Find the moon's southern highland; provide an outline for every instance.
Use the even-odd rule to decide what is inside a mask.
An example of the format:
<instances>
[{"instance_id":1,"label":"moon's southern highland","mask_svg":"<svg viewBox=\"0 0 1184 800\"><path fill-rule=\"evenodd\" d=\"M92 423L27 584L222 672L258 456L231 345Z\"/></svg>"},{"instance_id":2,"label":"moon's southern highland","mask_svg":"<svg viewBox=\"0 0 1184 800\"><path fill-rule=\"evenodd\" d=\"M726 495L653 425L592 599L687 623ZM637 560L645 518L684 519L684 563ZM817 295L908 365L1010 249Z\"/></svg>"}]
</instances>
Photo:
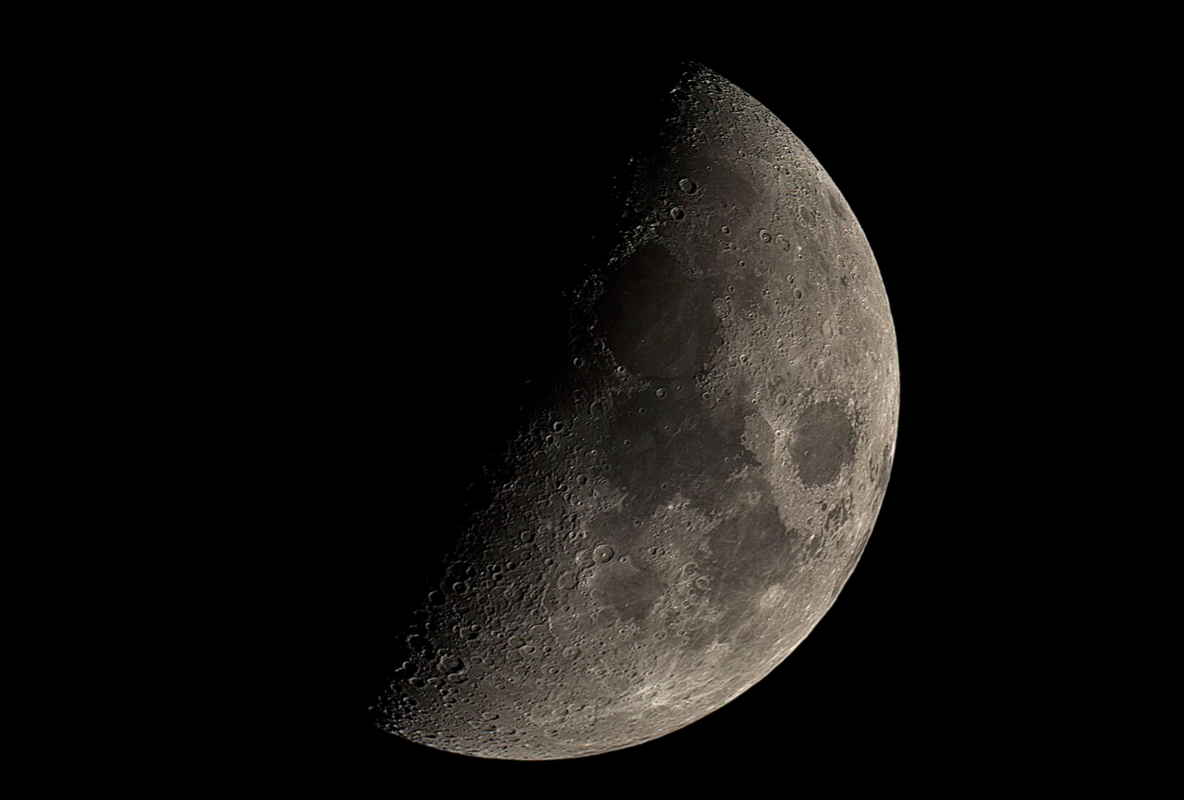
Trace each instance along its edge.
<instances>
[{"instance_id":1,"label":"moon's southern highland","mask_svg":"<svg viewBox=\"0 0 1184 800\"><path fill-rule=\"evenodd\" d=\"M786 658L825 614L851 574L870 536L888 481L897 432L899 381L896 341L885 290L866 237L838 189L806 147L764 106L717 74L693 64L671 88L676 113L662 129L660 146L623 167L622 222L603 261L587 265L587 278L571 302L570 340L564 363L551 368L556 389L506 447L490 476L489 502L473 514L446 569L409 629L389 632L403 640L405 657L376 707L379 727L416 742L476 757L536 760L588 756L647 742L689 724L738 697Z\"/></svg>"}]
</instances>

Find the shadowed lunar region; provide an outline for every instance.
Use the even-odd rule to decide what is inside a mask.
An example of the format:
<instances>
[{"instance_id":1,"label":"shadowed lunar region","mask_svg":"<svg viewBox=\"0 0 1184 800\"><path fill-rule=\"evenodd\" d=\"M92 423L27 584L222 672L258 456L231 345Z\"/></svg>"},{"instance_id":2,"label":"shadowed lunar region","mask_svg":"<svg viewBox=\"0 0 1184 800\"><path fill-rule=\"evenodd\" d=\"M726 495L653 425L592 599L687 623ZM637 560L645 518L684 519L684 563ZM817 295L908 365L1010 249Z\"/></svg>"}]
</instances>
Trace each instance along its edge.
<instances>
[{"instance_id":1,"label":"shadowed lunar region","mask_svg":"<svg viewBox=\"0 0 1184 800\"><path fill-rule=\"evenodd\" d=\"M881 278L864 234L835 185L795 135L761 104L711 70L690 64L670 92L677 113L661 128L659 145L622 167L623 217L571 301L566 360L554 368L555 390L529 411L531 421L505 447L489 478L488 499L470 518L444 572L407 629L395 631L403 654L375 711L380 728L434 748L486 758L537 760L588 756L640 744L681 728L733 700L783 661L826 613L856 565L880 509L892 462L898 419L899 376L894 328Z\"/></svg>"}]
</instances>

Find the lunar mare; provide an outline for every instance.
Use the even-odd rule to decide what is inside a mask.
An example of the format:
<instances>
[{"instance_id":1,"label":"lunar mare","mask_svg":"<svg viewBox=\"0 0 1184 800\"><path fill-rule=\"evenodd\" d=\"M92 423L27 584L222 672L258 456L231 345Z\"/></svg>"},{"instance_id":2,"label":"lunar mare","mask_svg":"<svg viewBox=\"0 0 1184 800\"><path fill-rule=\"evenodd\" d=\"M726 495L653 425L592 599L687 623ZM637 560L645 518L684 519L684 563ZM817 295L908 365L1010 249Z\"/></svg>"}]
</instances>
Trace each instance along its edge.
<instances>
[{"instance_id":1,"label":"lunar mare","mask_svg":"<svg viewBox=\"0 0 1184 800\"><path fill-rule=\"evenodd\" d=\"M836 187L804 145L770 111L719 75L699 66L687 69L671 94L675 112L649 156L634 159L625 178L621 229L572 301L567 362L549 367L553 390L489 471L490 501L473 515L445 572L408 629L395 631L406 653L377 709L380 727L416 742L473 756L529 760L582 757L643 743L683 727L738 697L786 658L825 614L854 568L872 531L886 489L897 431L899 378L895 337L885 290L864 233Z\"/></svg>"}]
</instances>

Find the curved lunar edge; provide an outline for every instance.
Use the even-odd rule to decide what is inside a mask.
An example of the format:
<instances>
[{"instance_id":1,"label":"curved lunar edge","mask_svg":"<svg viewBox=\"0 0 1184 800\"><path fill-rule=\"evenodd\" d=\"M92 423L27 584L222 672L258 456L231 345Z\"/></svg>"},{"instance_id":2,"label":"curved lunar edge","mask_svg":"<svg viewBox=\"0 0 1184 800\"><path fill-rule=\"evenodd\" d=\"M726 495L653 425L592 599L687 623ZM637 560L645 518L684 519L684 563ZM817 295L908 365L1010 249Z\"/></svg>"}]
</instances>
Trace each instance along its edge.
<instances>
[{"instance_id":1,"label":"curved lunar edge","mask_svg":"<svg viewBox=\"0 0 1184 800\"><path fill-rule=\"evenodd\" d=\"M406 657L376 708L380 728L434 748L480 757L531 760L582 757L636 745L681 728L736 698L787 658L831 606L866 546L884 496L897 432L899 380L895 335L883 284L866 238L839 191L806 147L765 107L711 70L693 64L671 92L678 113L664 127L652 157L633 159L623 185L626 212L606 262L592 264L572 306L569 360L554 378L559 390L532 412L532 425L507 445L489 504L473 515L438 587L426 599L405 639Z\"/></svg>"}]
</instances>

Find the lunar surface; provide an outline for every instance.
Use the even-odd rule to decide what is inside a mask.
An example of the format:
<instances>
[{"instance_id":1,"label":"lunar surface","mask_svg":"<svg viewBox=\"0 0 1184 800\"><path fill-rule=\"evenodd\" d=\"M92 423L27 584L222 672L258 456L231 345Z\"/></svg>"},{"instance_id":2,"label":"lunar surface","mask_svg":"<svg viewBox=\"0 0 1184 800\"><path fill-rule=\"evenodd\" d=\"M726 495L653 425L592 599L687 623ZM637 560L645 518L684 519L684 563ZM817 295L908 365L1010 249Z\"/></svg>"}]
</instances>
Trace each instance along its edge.
<instances>
[{"instance_id":1,"label":"lunar surface","mask_svg":"<svg viewBox=\"0 0 1184 800\"><path fill-rule=\"evenodd\" d=\"M671 89L675 112L662 129L660 145L622 168L620 224L572 300L565 361L548 367L555 387L489 467L487 501L473 512L445 569L408 626L382 633L399 639L402 655L375 710L380 728L431 747L479 757L533 760L589 756L646 742L687 725L738 697L787 658L825 614L851 574L871 534L888 482L897 431L899 383L896 343L886 293L865 235L834 183L786 125L750 96L712 71L692 64Z\"/></svg>"}]
</instances>

